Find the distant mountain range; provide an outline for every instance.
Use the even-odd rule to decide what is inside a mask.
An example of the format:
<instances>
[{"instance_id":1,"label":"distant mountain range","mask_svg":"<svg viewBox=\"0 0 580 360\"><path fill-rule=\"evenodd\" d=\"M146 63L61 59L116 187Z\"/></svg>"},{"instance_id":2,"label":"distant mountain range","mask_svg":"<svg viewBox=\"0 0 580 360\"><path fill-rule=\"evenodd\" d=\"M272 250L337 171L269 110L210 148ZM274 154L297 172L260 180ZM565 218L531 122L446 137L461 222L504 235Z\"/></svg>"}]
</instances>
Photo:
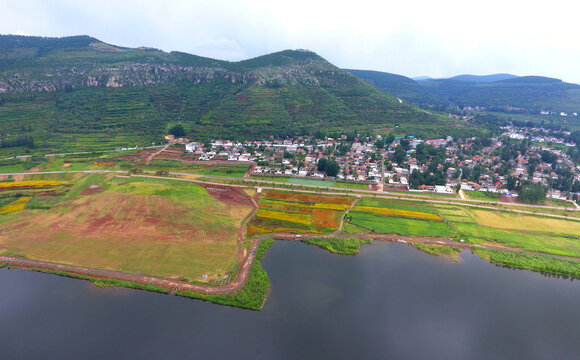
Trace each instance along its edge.
<instances>
[{"instance_id":1,"label":"distant mountain range","mask_svg":"<svg viewBox=\"0 0 580 360\"><path fill-rule=\"evenodd\" d=\"M158 141L171 125L181 123L191 138L231 138L246 139L270 136L283 136L318 132L339 133L350 131L388 132L441 135L470 130L471 126L431 113L399 99L331 64L313 52L305 50L288 50L238 62L228 62L177 52L166 52L149 48L127 48L107 44L88 36L49 38L7 35L0 38L0 137L32 136L36 147L48 152L63 148L80 149L148 144Z\"/></svg>"},{"instance_id":2,"label":"distant mountain range","mask_svg":"<svg viewBox=\"0 0 580 360\"><path fill-rule=\"evenodd\" d=\"M408 101L422 106L429 105L439 108L445 108L449 106L470 107L480 106L489 110L537 113L543 110L561 112L580 112L580 85L568 83L558 79L538 76L517 76L509 74L497 74L480 76L474 75L461 75L445 79L434 79L423 77L412 79L402 76L384 72L361 70L347 70L353 74L388 92L400 97Z\"/></svg>"}]
</instances>

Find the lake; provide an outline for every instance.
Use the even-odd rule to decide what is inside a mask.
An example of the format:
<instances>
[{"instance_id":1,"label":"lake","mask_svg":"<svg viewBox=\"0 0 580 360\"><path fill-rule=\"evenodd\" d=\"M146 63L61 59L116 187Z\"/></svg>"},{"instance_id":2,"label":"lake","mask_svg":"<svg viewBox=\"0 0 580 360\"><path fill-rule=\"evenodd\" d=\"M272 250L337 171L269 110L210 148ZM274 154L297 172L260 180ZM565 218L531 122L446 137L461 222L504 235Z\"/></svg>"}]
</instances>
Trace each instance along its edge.
<instances>
[{"instance_id":1,"label":"lake","mask_svg":"<svg viewBox=\"0 0 580 360\"><path fill-rule=\"evenodd\" d=\"M14 269L0 269L0 351L2 359L156 359L184 358L209 359L565 359L580 359L580 282L546 277L534 272L502 268L485 262L469 252L462 252L460 264L422 253L405 244L377 242L361 248L361 252L355 257L338 256L300 242L276 241L264 258L263 265L272 283L270 295L263 310L258 312L216 305L196 300L120 288L100 289L85 281Z\"/></svg>"}]
</instances>

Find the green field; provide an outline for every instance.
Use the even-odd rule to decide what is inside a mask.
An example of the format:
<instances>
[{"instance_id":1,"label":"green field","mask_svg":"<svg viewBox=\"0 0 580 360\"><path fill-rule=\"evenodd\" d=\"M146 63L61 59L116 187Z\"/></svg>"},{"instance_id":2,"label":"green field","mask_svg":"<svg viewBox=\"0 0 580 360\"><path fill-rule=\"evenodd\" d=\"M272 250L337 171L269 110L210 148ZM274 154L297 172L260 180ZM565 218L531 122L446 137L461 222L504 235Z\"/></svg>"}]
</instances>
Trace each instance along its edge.
<instances>
[{"instance_id":1,"label":"green field","mask_svg":"<svg viewBox=\"0 0 580 360\"><path fill-rule=\"evenodd\" d=\"M402 235L433 236L452 236L453 234L448 225L444 223L395 217L390 217L351 211L348 216L350 226L345 226L344 231L348 233L373 232L386 234L391 233Z\"/></svg>"},{"instance_id":2,"label":"green field","mask_svg":"<svg viewBox=\"0 0 580 360\"><path fill-rule=\"evenodd\" d=\"M481 200L498 201L499 199L499 195L500 194L491 192L473 191L468 191L464 190L464 193L468 199Z\"/></svg>"},{"instance_id":3,"label":"green field","mask_svg":"<svg viewBox=\"0 0 580 360\"><path fill-rule=\"evenodd\" d=\"M297 184L310 185L328 187L333 187L337 184L336 183L335 181L325 180L310 179L302 178L289 178L288 183Z\"/></svg>"}]
</instances>

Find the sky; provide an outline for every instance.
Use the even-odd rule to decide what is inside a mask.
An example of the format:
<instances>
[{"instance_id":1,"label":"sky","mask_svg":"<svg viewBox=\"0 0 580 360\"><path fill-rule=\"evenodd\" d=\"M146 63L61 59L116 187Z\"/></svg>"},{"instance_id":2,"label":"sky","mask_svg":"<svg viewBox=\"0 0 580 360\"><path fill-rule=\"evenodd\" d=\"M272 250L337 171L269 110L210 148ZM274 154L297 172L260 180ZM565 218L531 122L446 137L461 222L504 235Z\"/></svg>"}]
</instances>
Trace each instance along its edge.
<instances>
[{"instance_id":1,"label":"sky","mask_svg":"<svg viewBox=\"0 0 580 360\"><path fill-rule=\"evenodd\" d=\"M75 0L0 0L0 33L45 36L89 35L111 44L130 47L147 46L169 51L181 51L213 58L236 61L286 49L310 49L341 68L384 71L412 77L427 75L436 78L467 74L511 73L517 75L539 75L559 78L569 82L580 83L580 26L578 21L580 5L571 0L529 1L511 0L463 1L449 0L382 0L333 1L301 0L284 1L268 0L163 0L114 0L85 1Z\"/></svg>"}]
</instances>

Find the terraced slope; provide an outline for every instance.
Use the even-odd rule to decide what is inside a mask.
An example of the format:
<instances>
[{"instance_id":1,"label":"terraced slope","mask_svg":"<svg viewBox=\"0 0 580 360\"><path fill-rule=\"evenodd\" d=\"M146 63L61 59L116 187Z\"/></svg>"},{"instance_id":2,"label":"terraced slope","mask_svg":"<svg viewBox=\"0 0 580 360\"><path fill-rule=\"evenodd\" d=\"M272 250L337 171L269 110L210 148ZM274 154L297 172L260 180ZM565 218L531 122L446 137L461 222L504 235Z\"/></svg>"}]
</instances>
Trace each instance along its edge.
<instances>
[{"instance_id":1,"label":"terraced slope","mask_svg":"<svg viewBox=\"0 0 580 360\"><path fill-rule=\"evenodd\" d=\"M156 49L142 48L129 49L106 44L88 36L61 38L0 36L0 139L30 137L35 141L24 142L31 151L41 152L148 145L159 142L171 126L181 122L191 138L202 139L222 137L239 139L313 133L318 130L340 133L354 130L439 135L451 135L455 132L474 132L467 125L453 122L407 104L331 64L313 52L305 50L288 50L238 62L220 61L178 52L167 53ZM27 148L13 145L0 148L4 154L26 152Z\"/></svg>"}]
</instances>

